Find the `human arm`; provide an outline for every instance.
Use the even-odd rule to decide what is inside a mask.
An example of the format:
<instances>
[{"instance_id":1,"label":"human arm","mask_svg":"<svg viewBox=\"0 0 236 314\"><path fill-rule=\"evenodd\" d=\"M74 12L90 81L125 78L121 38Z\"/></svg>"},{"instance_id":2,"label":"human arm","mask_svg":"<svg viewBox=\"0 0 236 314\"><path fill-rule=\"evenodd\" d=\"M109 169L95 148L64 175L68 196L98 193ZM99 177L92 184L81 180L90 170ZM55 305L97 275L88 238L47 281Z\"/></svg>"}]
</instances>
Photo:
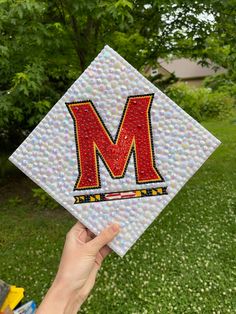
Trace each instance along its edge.
<instances>
[{"instance_id":1,"label":"human arm","mask_svg":"<svg viewBox=\"0 0 236 314\"><path fill-rule=\"evenodd\" d=\"M57 274L52 284L35 314L73 314L77 313L83 303L86 299L94 285L97 273L101 266L102 262L111 250L107 245L119 232L119 224L113 224L104 229L96 238L85 226L78 222L77 222L67 234L65 243L62 255Z\"/></svg>"}]
</instances>

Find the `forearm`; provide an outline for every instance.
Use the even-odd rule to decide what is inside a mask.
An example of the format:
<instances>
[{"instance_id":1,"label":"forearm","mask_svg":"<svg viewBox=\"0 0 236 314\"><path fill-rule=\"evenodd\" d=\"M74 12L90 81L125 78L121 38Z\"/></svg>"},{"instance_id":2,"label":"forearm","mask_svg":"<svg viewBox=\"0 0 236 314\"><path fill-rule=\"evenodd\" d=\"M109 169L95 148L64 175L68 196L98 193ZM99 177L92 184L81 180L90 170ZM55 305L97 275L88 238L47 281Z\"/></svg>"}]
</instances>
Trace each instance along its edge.
<instances>
[{"instance_id":1,"label":"forearm","mask_svg":"<svg viewBox=\"0 0 236 314\"><path fill-rule=\"evenodd\" d=\"M36 314L76 314L79 310L83 302L81 297L79 291L74 291L72 292L67 289L69 288L62 285L61 285L54 281L52 285L48 291L42 302L37 310Z\"/></svg>"}]
</instances>

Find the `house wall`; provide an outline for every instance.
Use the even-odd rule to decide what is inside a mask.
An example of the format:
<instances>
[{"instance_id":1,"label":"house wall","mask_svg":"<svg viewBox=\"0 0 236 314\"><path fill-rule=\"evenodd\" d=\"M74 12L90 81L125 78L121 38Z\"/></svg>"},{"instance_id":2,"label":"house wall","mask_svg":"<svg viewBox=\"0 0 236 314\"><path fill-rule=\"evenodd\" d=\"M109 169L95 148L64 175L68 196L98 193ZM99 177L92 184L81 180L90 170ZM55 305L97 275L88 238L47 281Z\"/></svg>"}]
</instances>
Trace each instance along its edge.
<instances>
[{"instance_id":1,"label":"house wall","mask_svg":"<svg viewBox=\"0 0 236 314\"><path fill-rule=\"evenodd\" d=\"M202 85L204 78L196 78L192 79L182 79L179 81L184 82L185 82L189 85L195 87L200 87Z\"/></svg>"}]
</instances>

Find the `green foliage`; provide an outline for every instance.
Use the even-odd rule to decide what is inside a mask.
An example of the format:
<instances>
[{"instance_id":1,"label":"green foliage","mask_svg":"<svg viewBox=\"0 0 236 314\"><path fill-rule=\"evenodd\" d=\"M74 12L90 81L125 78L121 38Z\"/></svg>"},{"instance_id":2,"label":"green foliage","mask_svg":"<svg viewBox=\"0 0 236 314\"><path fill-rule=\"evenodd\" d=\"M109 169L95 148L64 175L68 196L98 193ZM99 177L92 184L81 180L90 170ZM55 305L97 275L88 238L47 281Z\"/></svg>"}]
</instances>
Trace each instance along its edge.
<instances>
[{"instance_id":1,"label":"green foliage","mask_svg":"<svg viewBox=\"0 0 236 314\"><path fill-rule=\"evenodd\" d=\"M58 203L47 194L43 189L39 188L34 188L33 190L32 188L33 196L36 200L39 207L43 209L54 209L58 207Z\"/></svg>"},{"instance_id":2,"label":"green foliage","mask_svg":"<svg viewBox=\"0 0 236 314\"><path fill-rule=\"evenodd\" d=\"M236 0L213 1L207 1L212 8L212 20L211 31L204 41L200 38L195 38L195 41L200 41L203 43L197 47L192 52L187 50L187 55L198 59L200 58L204 64L208 64L212 61L216 64L221 66L228 70L228 74L235 83L236 81L236 47L235 43L236 23L236 11L235 9L236 5Z\"/></svg>"},{"instance_id":3,"label":"green foliage","mask_svg":"<svg viewBox=\"0 0 236 314\"><path fill-rule=\"evenodd\" d=\"M1 70L0 81L0 143L2 148L11 150L18 145L41 119L52 105L56 102L78 76L89 64L105 44L109 44L120 53L138 69L148 63L156 61L157 57L162 57L170 53L177 55L204 51L206 40L213 31L212 23L205 19L200 19L199 16L202 12L219 17L219 24L223 21L219 15L222 8L221 1L198 1L192 2L188 0L171 2L162 0L147 2L143 0L138 1L130 0L88 0L84 1L66 0L33 0L1 0L0 5L0 66ZM231 41L226 43L231 46Z\"/></svg>"},{"instance_id":4,"label":"green foliage","mask_svg":"<svg viewBox=\"0 0 236 314\"><path fill-rule=\"evenodd\" d=\"M173 100L195 119L199 121L202 121L213 118L221 119L225 118L231 114L233 109L234 103L234 99L227 92L223 91L212 91L211 89L202 87L200 88L191 88L188 84L184 83L180 83L169 86L166 91L168 96Z\"/></svg>"},{"instance_id":5,"label":"green foliage","mask_svg":"<svg viewBox=\"0 0 236 314\"><path fill-rule=\"evenodd\" d=\"M156 86L160 89L164 91L171 85L177 82L178 80L174 73L171 73L169 77L165 78L162 74L158 74L154 76L149 76L148 79Z\"/></svg>"},{"instance_id":6,"label":"green foliage","mask_svg":"<svg viewBox=\"0 0 236 314\"><path fill-rule=\"evenodd\" d=\"M0 155L0 184L1 186L3 182L7 180L9 180L9 175L15 174L19 170L11 163L8 158L10 156L7 154L5 154L1 152Z\"/></svg>"},{"instance_id":7,"label":"green foliage","mask_svg":"<svg viewBox=\"0 0 236 314\"><path fill-rule=\"evenodd\" d=\"M235 106L236 104L236 81L234 81L232 77L227 74L229 73L226 74L220 74L215 76L209 77L204 80L204 86L210 88L214 91L217 91L227 93L234 99Z\"/></svg>"},{"instance_id":8,"label":"green foliage","mask_svg":"<svg viewBox=\"0 0 236 314\"><path fill-rule=\"evenodd\" d=\"M18 196L13 197L8 199L8 204L9 206L17 208L17 205L18 207L21 203L22 205L22 199Z\"/></svg>"}]
</instances>

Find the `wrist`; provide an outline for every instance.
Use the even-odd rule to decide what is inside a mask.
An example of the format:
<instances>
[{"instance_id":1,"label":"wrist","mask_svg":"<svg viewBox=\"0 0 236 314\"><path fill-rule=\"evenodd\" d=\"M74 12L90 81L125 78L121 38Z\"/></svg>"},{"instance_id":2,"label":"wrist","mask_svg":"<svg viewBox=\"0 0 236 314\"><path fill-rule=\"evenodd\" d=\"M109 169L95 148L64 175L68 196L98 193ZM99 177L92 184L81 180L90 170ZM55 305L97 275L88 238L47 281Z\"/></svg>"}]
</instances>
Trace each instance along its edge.
<instances>
[{"instance_id":1,"label":"wrist","mask_svg":"<svg viewBox=\"0 0 236 314\"><path fill-rule=\"evenodd\" d=\"M41 304L36 313L37 314L76 314L79 310L83 302L82 297L80 297L80 291L72 290L68 289L68 287L61 282L59 281L55 278L55 279L43 300Z\"/></svg>"},{"instance_id":2,"label":"wrist","mask_svg":"<svg viewBox=\"0 0 236 314\"><path fill-rule=\"evenodd\" d=\"M63 280L58 280L58 278L56 277L50 289L52 289L54 295L57 299L61 298L61 303L63 310L62 314L76 314L79 310L81 306L84 301L79 289L74 287L74 288L70 285L66 284Z\"/></svg>"}]
</instances>

